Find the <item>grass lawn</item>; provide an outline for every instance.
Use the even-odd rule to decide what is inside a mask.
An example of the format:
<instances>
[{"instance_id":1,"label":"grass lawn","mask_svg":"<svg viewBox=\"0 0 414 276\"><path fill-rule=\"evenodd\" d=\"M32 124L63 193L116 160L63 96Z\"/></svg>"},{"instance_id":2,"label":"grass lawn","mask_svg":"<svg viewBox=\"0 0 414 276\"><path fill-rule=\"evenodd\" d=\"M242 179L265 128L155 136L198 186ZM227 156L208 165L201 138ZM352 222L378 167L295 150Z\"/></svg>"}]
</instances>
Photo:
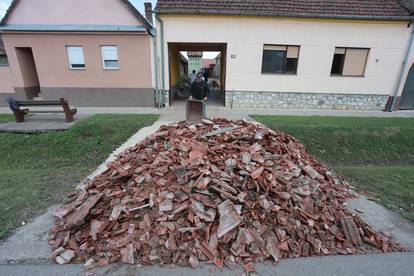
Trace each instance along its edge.
<instances>
[{"instance_id":1,"label":"grass lawn","mask_svg":"<svg viewBox=\"0 0 414 276\"><path fill-rule=\"evenodd\" d=\"M9 121L14 120L14 116L13 115L5 114L0 114L0 123L4 123Z\"/></svg>"},{"instance_id":2,"label":"grass lawn","mask_svg":"<svg viewBox=\"0 0 414 276\"><path fill-rule=\"evenodd\" d=\"M0 239L4 238L12 230L21 225L21 222L36 216L53 204L61 202L65 199L65 194L70 191L85 177L102 162L111 152L125 141L134 133L141 128L152 124L159 117L155 115L96 115L80 121L64 132L50 132L39 134L22 134L0 133L0 150L1 154L0 165ZM13 118L0 115L0 121Z\"/></svg>"},{"instance_id":3,"label":"grass lawn","mask_svg":"<svg viewBox=\"0 0 414 276\"><path fill-rule=\"evenodd\" d=\"M414 118L388 118L320 117L278 116L264 116L254 115L255 119L274 129L286 131L300 140L313 155L347 177L349 181L360 191L365 192L372 198L389 208L397 212L414 222Z\"/></svg>"}]
</instances>

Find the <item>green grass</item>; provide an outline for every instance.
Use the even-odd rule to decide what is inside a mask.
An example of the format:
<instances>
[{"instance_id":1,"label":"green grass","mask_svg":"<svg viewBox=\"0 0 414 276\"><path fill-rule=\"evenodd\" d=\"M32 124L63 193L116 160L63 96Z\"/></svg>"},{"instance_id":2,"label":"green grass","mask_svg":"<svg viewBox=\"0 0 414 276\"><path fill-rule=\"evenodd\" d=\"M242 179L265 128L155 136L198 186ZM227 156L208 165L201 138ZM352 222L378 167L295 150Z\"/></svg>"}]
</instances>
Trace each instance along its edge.
<instances>
[{"instance_id":1,"label":"green grass","mask_svg":"<svg viewBox=\"0 0 414 276\"><path fill-rule=\"evenodd\" d=\"M354 186L360 191L366 192L385 206L398 212L414 222L414 118L382 118L326 117L270 116L263 116L255 115L254 118L273 129L286 131L301 141L312 155L331 166L338 172L343 173Z\"/></svg>"},{"instance_id":2,"label":"green grass","mask_svg":"<svg viewBox=\"0 0 414 276\"><path fill-rule=\"evenodd\" d=\"M5 237L22 222L39 214L49 206L63 201L66 194L103 161L111 152L125 141L134 133L141 128L151 124L159 117L155 115L96 115L78 122L65 132L50 132L30 135L22 134L0 133L0 150L1 154L0 165L0 239ZM8 120L1 115L0 120Z\"/></svg>"},{"instance_id":3,"label":"green grass","mask_svg":"<svg viewBox=\"0 0 414 276\"><path fill-rule=\"evenodd\" d=\"M14 119L14 116L13 115L5 114L0 114L0 123L4 123L10 121Z\"/></svg>"}]
</instances>

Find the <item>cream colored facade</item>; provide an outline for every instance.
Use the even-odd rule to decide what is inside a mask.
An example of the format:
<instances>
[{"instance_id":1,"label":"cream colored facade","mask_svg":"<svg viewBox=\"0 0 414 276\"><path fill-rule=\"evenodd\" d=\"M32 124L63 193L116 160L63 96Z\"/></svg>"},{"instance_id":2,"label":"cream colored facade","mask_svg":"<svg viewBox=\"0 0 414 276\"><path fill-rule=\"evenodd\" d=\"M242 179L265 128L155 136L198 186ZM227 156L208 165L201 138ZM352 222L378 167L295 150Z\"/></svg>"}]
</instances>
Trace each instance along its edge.
<instances>
[{"instance_id":1,"label":"cream colored facade","mask_svg":"<svg viewBox=\"0 0 414 276\"><path fill-rule=\"evenodd\" d=\"M164 23L164 56L169 57L167 43L191 42L202 43L227 43L226 91L300 92L307 93L366 94L379 95L393 95L411 29L407 27L407 22L377 21L321 20L259 17L168 15L159 15ZM275 74L261 74L263 48L265 44L300 45L297 75ZM370 49L364 76L360 77L349 77L331 76L330 73L335 47L358 47ZM168 75L168 58L164 67L166 77ZM165 87L168 89L168 80Z\"/></svg>"}]
</instances>

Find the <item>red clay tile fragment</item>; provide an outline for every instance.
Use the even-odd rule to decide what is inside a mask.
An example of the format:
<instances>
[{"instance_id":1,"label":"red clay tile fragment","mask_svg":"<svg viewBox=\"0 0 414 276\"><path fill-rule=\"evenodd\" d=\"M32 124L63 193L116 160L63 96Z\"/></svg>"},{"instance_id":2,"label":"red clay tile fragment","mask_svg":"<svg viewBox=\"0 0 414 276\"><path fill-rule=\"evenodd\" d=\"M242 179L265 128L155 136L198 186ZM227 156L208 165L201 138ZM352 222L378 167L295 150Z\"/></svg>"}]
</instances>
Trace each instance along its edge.
<instances>
[{"instance_id":1,"label":"red clay tile fragment","mask_svg":"<svg viewBox=\"0 0 414 276\"><path fill-rule=\"evenodd\" d=\"M98 194L97 194L90 197L80 206L78 210L67 218L63 228L67 229L77 225L85 223L84 222L84 218L88 215L91 208L93 208L102 197L104 195L102 193Z\"/></svg>"},{"instance_id":2,"label":"red clay tile fragment","mask_svg":"<svg viewBox=\"0 0 414 276\"><path fill-rule=\"evenodd\" d=\"M261 167L259 168L254 171L250 173L250 176L254 179L258 179L261 175L264 169L264 167Z\"/></svg>"},{"instance_id":3,"label":"red clay tile fragment","mask_svg":"<svg viewBox=\"0 0 414 276\"><path fill-rule=\"evenodd\" d=\"M192 268L196 268L199 264L198 258L195 255L191 254L188 261L189 263Z\"/></svg>"},{"instance_id":4,"label":"red clay tile fragment","mask_svg":"<svg viewBox=\"0 0 414 276\"><path fill-rule=\"evenodd\" d=\"M227 233L232 230L240 224L243 218L239 216L236 211L233 204L228 200L227 200L219 205L218 204L218 209L220 216L220 223L218 227L217 232L218 238L222 237Z\"/></svg>"},{"instance_id":5,"label":"red clay tile fragment","mask_svg":"<svg viewBox=\"0 0 414 276\"><path fill-rule=\"evenodd\" d=\"M122 263L123 262L129 264L133 264L135 263L134 252L134 248L132 242L125 247L120 250L121 256Z\"/></svg>"}]
</instances>

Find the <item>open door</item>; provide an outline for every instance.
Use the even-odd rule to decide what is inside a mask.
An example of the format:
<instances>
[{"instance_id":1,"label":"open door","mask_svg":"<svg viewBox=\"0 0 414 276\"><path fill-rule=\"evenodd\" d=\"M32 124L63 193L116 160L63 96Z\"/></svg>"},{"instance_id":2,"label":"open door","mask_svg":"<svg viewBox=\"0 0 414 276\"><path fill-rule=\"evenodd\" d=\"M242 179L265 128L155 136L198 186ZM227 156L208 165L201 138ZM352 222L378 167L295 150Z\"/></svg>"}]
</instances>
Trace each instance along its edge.
<instances>
[{"instance_id":1,"label":"open door","mask_svg":"<svg viewBox=\"0 0 414 276\"><path fill-rule=\"evenodd\" d=\"M39 96L40 92L40 87L38 75L33 54L31 47L15 47L16 54L23 82L23 88L27 99L32 99Z\"/></svg>"},{"instance_id":2,"label":"open door","mask_svg":"<svg viewBox=\"0 0 414 276\"><path fill-rule=\"evenodd\" d=\"M414 109L414 65L412 65L407 76L406 82L402 93L399 109Z\"/></svg>"}]
</instances>

